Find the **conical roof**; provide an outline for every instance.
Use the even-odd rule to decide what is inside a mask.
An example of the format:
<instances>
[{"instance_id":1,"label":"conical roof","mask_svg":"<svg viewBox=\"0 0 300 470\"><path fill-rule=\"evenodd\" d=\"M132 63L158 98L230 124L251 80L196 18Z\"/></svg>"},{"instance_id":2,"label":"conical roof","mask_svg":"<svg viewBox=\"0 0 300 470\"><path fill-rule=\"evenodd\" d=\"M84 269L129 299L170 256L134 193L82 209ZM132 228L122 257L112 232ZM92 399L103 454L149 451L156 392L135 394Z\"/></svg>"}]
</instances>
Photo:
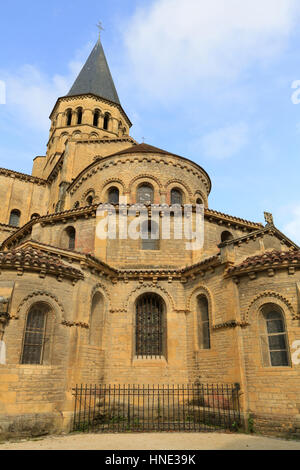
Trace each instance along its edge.
<instances>
[{"instance_id":1,"label":"conical roof","mask_svg":"<svg viewBox=\"0 0 300 470\"><path fill-rule=\"evenodd\" d=\"M90 93L120 105L119 98L113 81L105 55L100 39L99 39L81 71L67 96L76 96Z\"/></svg>"}]
</instances>

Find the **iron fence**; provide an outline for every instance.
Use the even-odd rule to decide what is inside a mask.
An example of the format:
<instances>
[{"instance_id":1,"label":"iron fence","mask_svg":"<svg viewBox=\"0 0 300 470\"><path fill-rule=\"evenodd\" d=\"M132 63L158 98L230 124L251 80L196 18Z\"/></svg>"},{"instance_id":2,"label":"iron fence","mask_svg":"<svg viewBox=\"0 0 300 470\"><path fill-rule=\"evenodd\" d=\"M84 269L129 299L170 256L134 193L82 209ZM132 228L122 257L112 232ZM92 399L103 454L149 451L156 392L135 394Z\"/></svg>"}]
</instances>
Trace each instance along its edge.
<instances>
[{"instance_id":1,"label":"iron fence","mask_svg":"<svg viewBox=\"0 0 300 470\"><path fill-rule=\"evenodd\" d=\"M92 386L82 385L73 389L75 400L75 405L73 425L73 431L86 432L160 432L164 431L191 432L226 430L234 431L241 427L241 420L239 400L239 385L184 384L186 385L97 385Z\"/></svg>"}]
</instances>

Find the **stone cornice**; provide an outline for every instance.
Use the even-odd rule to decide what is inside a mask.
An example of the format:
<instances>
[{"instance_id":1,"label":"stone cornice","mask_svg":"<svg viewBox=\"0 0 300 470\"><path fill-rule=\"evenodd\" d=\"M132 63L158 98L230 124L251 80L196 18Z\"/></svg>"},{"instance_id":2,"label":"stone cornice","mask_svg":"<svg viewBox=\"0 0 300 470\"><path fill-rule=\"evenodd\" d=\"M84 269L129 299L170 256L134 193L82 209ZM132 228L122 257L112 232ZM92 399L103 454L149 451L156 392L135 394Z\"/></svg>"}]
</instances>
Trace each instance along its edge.
<instances>
[{"instance_id":1,"label":"stone cornice","mask_svg":"<svg viewBox=\"0 0 300 470\"><path fill-rule=\"evenodd\" d=\"M18 179L19 179L26 182L35 184L40 185L47 185L47 180L42 179L31 175L25 174L11 170L0 168L0 175L7 177Z\"/></svg>"},{"instance_id":2,"label":"stone cornice","mask_svg":"<svg viewBox=\"0 0 300 470\"><path fill-rule=\"evenodd\" d=\"M244 243L248 243L251 240L256 240L262 238L266 235L276 236L280 241L284 242L285 245L296 250L299 249L298 245L292 241L281 232L274 226L267 225L267 226L260 229L247 234L247 235L227 241L222 243L217 246L221 248L232 245L236 245L240 246Z\"/></svg>"},{"instance_id":3,"label":"stone cornice","mask_svg":"<svg viewBox=\"0 0 300 470\"><path fill-rule=\"evenodd\" d=\"M92 176L98 172L110 166L122 165L126 162L133 163L137 161L141 162L145 160L153 161L154 158L161 161L167 165L172 165L177 167L180 166L182 170L186 170L188 173L192 173L200 179L206 188L207 192L209 193L211 189L211 183L207 174L203 169L193 162L183 157L177 156L170 154L165 156L152 154L138 154L134 155L134 148L131 154L116 156L113 155L105 157L101 160L93 162L92 164L81 172L70 185L68 189L72 196L86 179ZM176 160L180 162L179 165Z\"/></svg>"},{"instance_id":4,"label":"stone cornice","mask_svg":"<svg viewBox=\"0 0 300 470\"><path fill-rule=\"evenodd\" d=\"M264 227L261 223L257 223L226 214L211 209L205 208L205 214L206 218L211 221L216 221L220 223L224 223L224 228L237 227L242 227L248 230L260 230ZM220 247L231 242L226 242L218 246ZM245 236L240 238L246 238L250 235ZM240 239L235 239L238 240Z\"/></svg>"}]
</instances>

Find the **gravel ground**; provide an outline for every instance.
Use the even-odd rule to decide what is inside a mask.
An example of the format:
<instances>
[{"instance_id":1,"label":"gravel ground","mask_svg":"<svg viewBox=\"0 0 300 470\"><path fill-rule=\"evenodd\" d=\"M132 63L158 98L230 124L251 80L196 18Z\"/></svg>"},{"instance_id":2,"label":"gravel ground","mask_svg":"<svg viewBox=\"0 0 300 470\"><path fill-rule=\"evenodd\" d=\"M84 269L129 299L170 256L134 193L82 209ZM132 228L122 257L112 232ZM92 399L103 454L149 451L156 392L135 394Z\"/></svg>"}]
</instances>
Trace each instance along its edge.
<instances>
[{"instance_id":1,"label":"gravel ground","mask_svg":"<svg viewBox=\"0 0 300 470\"><path fill-rule=\"evenodd\" d=\"M39 439L29 440L24 440L16 442L8 442L0 444L0 451L5 450L300 450L300 441L289 441L280 439L242 434L202 433L162 433L148 434L145 433L141 434L75 434L63 436L53 436Z\"/></svg>"}]
</instances>

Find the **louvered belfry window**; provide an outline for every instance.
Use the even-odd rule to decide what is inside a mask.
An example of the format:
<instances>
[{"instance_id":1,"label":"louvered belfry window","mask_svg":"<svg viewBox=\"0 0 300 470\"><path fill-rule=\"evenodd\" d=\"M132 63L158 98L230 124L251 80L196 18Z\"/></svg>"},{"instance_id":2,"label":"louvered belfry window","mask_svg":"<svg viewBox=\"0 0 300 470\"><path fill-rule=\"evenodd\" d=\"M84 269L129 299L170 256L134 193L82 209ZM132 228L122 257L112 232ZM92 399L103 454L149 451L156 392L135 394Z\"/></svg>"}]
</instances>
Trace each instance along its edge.
<instances>
[{"instance_id":1,"label":"louvered belfry window","mask_svg":"<svg viewBox=\"0 0 300 470\"><path fill-rule=\"evenodd\" d=\"M139 299L136 306L136 356L143 357L160 357L164 355L165 330L164 319L164 305L162 300L158 295L149 293L142 296Z\"/></svg>"},{"instance_id":2,"label":"louvered belfry window","mask_svg":"<svg viewBox=\"0 0 300 470\"><path fill-rule=\"evenodd\" d=\"M43 359L43 353L45 340L45 336L47 315L47 309L46 305L40 304L35 304L31 309L28 314L26 325L23 348L22 360L21 363L24 364L41 364Z\"/></svg>"}]
</instances>

